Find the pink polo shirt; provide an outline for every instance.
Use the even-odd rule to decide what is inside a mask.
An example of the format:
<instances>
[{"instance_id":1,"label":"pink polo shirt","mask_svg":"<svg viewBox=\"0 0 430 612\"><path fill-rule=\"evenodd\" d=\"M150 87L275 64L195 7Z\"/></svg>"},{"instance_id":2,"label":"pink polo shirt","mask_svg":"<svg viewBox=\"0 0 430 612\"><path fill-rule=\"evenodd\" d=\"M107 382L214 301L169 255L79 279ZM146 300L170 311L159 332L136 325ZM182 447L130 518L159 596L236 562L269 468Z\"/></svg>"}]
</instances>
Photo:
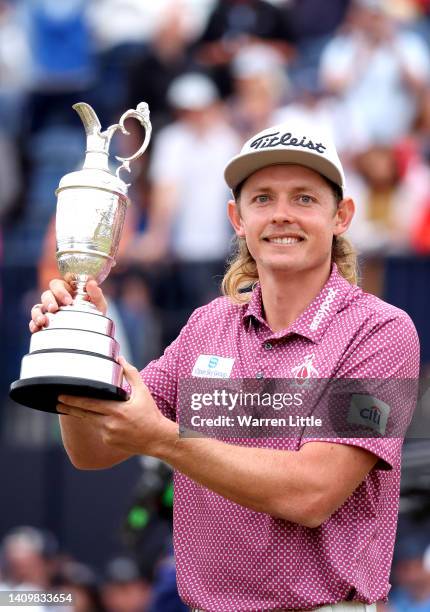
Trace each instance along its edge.
<instances>
[{"instance_id":1,"label":"pink polo shirt","mask_svg":"<svg viewBox=\"0 0 430 612\"><path fill-rule=\"evenodd\" d=\"M381 460L345 503L318 528L308 528L242 507L199 485L180 473L175 472L174 539L179 593L186 604L212 612L260 612L279 609L301 610L349 599L370 603L386 598L390 587L388 582L396 529L399 499L401 440L384 438L339 438L331 441L362 447L372 452ZM177 406L178 381L191 376L200 355L233 359L230 378L288 378L312 376L319 378L417 378L419 370L419 344L415 327L406 313L347 283L334 265L329 279L318 296L289 328L274 334L263 318L260 287L256 287L248 305L235 305L227 298L219 298L194 312L178 337L159 359L150 363L141 373L163 414L178 421ZM242 440L242 444L298 451L311 438L281 438ZM411 416L415 405L412 400L404 409Z\"/></svg>"}]
</instances>

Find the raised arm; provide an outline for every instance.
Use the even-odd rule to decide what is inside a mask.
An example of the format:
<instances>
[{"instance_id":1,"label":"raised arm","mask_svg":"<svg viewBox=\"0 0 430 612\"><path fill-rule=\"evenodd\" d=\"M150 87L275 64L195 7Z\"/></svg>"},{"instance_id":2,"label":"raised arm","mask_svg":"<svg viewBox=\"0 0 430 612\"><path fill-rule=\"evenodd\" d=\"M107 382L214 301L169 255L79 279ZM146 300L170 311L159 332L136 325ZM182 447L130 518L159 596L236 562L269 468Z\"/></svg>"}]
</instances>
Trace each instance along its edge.
<instances>
[{"instance_id":1,"label":"raised arm","mask_svg":"<svg viewBox=\"0 0 430 612\"><path fill-rule=\"evenodd\" d=\"M123 361L125 374L132 388L131 400L123 403L98 401L61 395L59 409L69 416L69 420L91 422L106 446L131 454L146 454L160 458L193 480L232 501L256 511L261 512L308 527L316 527L326 520L355 490L378 461L375 455L361 448L326 442L308 442L299 452L237 446L211 439L191 438L180 438L177 424L162 415L136 369Z\"/></svg>"}]
</instances>

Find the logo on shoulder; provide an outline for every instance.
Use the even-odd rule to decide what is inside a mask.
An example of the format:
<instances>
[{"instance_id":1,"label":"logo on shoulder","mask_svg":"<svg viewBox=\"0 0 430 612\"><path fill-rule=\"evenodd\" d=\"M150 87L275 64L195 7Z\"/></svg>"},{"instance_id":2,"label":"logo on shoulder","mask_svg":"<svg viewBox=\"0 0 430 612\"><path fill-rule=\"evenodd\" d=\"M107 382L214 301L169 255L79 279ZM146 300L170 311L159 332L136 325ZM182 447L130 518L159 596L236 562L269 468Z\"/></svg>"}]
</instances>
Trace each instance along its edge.
<instances>
[{"instance_id":1,"label":"logo on shoulder","mask_svg":"<svg viewBox=\"0 0 430 612\"><path fill-rule=\"evenodd\" d=\"M348 411L347 422L351 424L361 425L373 430L381 434L385 434L387 424L390 411L390 406L381 400L377 398L370 396L358 394L352 394L351 403Z\"/></svg>"}]
</instances>

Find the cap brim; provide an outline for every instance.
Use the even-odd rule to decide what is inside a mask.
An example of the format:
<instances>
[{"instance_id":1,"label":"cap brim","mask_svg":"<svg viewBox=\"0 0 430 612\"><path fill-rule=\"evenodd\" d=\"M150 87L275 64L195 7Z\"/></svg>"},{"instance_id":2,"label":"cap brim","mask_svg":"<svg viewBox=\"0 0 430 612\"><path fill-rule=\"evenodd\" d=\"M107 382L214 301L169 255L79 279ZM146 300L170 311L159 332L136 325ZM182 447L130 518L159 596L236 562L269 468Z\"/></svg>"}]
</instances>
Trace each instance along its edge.
<instances>
[{"instance_id":1,"label":"cap brim","mask_svg":"<svg viewBox=\"0 0 430 612\"><path fill-rule=\"evenodd\" d=\"M238 155L231 160L225 169L224 175L227 185L233 190L243 181L256 171L271 165L288 164L295 164L307 167L317 172L339 186L343 194L344 184L344 180L341 173L333 163L314 153L300 150L282 149L272 150L261 150Z\"/></svg>"}]
</instances>

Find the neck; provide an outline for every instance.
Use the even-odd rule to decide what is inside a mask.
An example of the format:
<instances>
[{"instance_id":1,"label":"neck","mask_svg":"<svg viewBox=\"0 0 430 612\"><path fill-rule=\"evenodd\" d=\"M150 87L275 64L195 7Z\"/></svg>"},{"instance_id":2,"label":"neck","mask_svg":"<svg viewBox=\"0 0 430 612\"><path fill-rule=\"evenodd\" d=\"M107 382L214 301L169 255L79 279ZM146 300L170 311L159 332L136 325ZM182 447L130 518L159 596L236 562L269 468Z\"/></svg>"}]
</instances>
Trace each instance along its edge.
<instances>
[{"instance_id":1,"label":"neck","mask_svg":"<svg viewBox=\"0 0 430 612\"><path fill-rule=\"evenodd\" d=\"M262 294L262 299L266 320L272 331L277 332L287 328L299 317L322 290L330 275L331 265L329 261L323 268L319 267L302 273L295 272L278 274L259 274Z\"/></svg>"}]
</instances>

